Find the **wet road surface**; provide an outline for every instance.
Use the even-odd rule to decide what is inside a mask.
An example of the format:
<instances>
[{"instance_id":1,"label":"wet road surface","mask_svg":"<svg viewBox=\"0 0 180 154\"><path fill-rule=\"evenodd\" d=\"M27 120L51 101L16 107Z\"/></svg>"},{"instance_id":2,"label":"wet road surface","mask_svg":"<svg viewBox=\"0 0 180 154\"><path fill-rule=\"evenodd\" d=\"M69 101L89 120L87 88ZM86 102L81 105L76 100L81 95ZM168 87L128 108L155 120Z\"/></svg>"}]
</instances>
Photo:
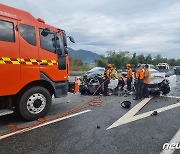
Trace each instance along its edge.
<instances>
[{"instance_id":1,"label":"wet road surface","mask_svg":"<svg viewBox=\"0 0 180 154\"><path fill-rule=\"evenodd\" d=\"M106 97L102 96L99 98L102 102L103 106L99 107L94 106L90 106L79 111L76 112L79 114L52 123L23 133L19 133L4 139L0 140L0 153L3 154L27 153L32 154L50 153L61 154L67 153L78 154L80 153L85 154L103 153L101 154L125 154L123 153L132 154L157 154L161 152L164 143L168 143L178 131L180 128L180 106L178 106L180 102L180 76L178 76L177 86L172 89L168 96L159 96L153 97L151 100L133 101L134 96L122 97L124 96L110 96ZM50 112L46 117L47 119L56 116L82 104L88 101L93 96L82 96L79 94L74 95L70 95L67 97L57 99L53 99L53 104ZM17 114L5 116L0 118L0 134L9 131L8 125L11 124L20 127L26 127L38 123L37 121L29 122L24 122ZM123 109L120 104L123 100L130 100L132 104L130 109ZM149 111L155 111L156 110L160 111L155 117L150 115ZM123 124L116 121L119 119L124 122L125 121L128 123ZM180 153L179 149L174 151L175 154ZM106 129L113 125L115 127L108 129ZM143 107L138 109L137 105ZM125 115L125 119L120 119ZM147 117L143 117L146 113ZM136 119L138 115L140 119ZM175 137L177 141L179 138ZM116 123L116 126L112 124Z\"/></svg>"}]
</instances>

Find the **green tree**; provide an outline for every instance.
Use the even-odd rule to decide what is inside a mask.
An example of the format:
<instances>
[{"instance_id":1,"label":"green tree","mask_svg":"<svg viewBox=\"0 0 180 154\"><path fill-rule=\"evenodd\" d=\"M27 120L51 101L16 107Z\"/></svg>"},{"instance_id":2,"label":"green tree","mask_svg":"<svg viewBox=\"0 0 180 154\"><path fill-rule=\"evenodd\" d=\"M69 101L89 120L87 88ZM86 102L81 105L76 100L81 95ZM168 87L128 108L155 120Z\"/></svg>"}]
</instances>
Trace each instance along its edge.
<instances>
[{"instance_id":1,"label":"green tree","mask_svg":"<svg viewBox=\"0 0 180 154\"><path fill-rule=\"evenodd\" d=\"M82 59L78 58L75 58L75 59L71 57L69 58L70 66L70 70L73 71L86 71L90 69L89 65L83 62Z\"/></svg>"},{"instance_id":2,"label":"green tree","mask_svg":"<svg viewBox=\"0 0 180 154\"><path fill-rule=\"evenodd\" d=\"M107 58L103 55L100 55L100 58L96 60L95 59L95 63L96 63L98 67L107 67L108 62Z\"/></svg>"},{"instance_id":3,"label":"green tree","mask_svg":"<svg viewBox=\"0 0 180 154\"><path fill-rule=\"evenodd\" d=\"M146 59L145 57L146 64L152 64L152 57L150 53L147 57L146 55Z\"/></svg>"},{"instance_id":4,"label":"green tree","mask_svg":"<svg viewBox=\"0 0 180 154\"><path fill-rule=\"evenodd\" d=\"M168 62L169 65L172 66L176 66L176 64L177 64L175 59L169 59Z\"/></svg>"},{"instance_id":5,"label":"green tree","mask_svg":"<svg viewBox=\"0 0 180 154\"><path fill-rule=\"evenodd\" d=\"M116 52L113 50L114 51L110 51L106 52L108 53L108 58L107 56L108 62L109 63L113 64L119 69L120 69L124 68L127 63L130 63L131 59L128 51L120 51Z\"/></svg>"},{"instance_id":6,"label":"green tree","mask_svg":"<svg viewBox=\"0 0 180 154\"><path fill-rule=\"evenodd\" d=\"M134 54L133 52L133 54L130 64L131 62L132 68L136 68L139 62L138 63L138 59L135 52Z\"/></svg>"},{"instance_id":7,"label":"green tree","mask_svg":"<svg viewBox=\"0 0 180 154\"><path fill-rule=\"evenodd\" d=\"M77 58L75 59L74 60L74 65L79 65L80 66L84 65L83 61L81 60L83 59Z\"/></svg>"},{"instance_id":8,"label":"green tree","mask_svg":"<svg viewBox=\"0 0 180 154\"><path fill-rule=\"evenodd\" d=\"M146 63L146 60L143 54L142 54L138 56L137 55L138 61L138 63L142 64Z\"/></svg>"},{"instance_id":9,"label":"green tree","mask_svg":"<svg viewBox=\"0 0 180 154\"><path fill-rule=\"evenodd\" d=\"M160 54L159 54L156 56L155 57L153 61L153 64L156 65L162 62L163 62L163 60Z\"/></svg>"},{"instance_id":10,"label":"green tree","mask_svg":"<svg viewBox=\"0 0 180 154\"><path fill-rule=\"evenodd\" d=\"M137 56L136 52L135 54L134 52L132 56L131 55L128 51L117 51L113 50L111 51L107 51L107 56L101 55L99 59L95 61L97 65L98 66L102 67L106 67L108 63L114 64L118 69L120 69L125 68L126 64L130 63L131 64L133 68L137 68L138 63L147 64L152 64L157 65L159 63L167 63L171 65L171 66L180 65L180 59L174 60L176 59L170 59L164 58L159 54L153 58L152 58L151 54L145 56L142 54Z\"/></svg>"}]
</instances>

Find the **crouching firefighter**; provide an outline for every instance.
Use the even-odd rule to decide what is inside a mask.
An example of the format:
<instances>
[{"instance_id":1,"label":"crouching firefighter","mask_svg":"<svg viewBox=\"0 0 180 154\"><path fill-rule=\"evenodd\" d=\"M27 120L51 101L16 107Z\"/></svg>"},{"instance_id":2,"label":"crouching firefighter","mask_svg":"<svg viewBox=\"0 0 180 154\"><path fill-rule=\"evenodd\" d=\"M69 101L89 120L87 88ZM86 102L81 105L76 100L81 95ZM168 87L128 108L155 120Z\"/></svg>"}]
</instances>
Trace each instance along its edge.
<instances>
[{"instance_id":1,"label":"crouching firefighter","mask_svg":"<svg viewBox=\"0 0 180 154\"><path fill-rule=\"evenodd\" d=\"M124 90L125 82L122 76L121 75L118 79L118 86L122 92L123 88Z\"/></svg>"},{"instance_id":2,"label":"crouching firefighter","mask_svg":"<svg viewBox=\"0 0 180 154\"><path fill-rule=\"evenodd\" d=\"M105 69L103 80L104 80L104 95L107 96L108 96L108 85L110 81L111 77L112 65L113 64L108 64L107 67L106 71Z\"/></svg>"}]
</instances>

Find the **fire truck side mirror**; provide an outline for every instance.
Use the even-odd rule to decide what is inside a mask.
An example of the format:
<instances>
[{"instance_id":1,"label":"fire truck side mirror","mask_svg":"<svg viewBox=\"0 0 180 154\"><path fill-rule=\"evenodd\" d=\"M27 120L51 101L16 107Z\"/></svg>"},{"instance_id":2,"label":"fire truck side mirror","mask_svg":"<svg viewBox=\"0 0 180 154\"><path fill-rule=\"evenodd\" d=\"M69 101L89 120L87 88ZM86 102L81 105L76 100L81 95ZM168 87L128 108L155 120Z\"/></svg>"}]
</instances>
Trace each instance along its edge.
<instances>
[{"instance_id":1,"label":"fire truck side mirror","mask_svg":"<svg viewBox=\"0 0 180 154\"><path fill-rule=\"evenodd\" d=\"M64 30L62 34L63 34L63 43L66 48L67 46L67 40L66 35Z\"/></svg>"},{"instance_id":2,"label":"fire truck side mirror","mask_svg":"<svg viewBox=\"0 0 180 154\"><path fill-rule=\"evenodd\" d=\"M53 34L52 30L51 32L49 28L46 28L42 30L41 35L45 37L49 34Z\"/></svg>"},{"instance_id":3,"label":"fire truck side mirror","mask_svg":"<svg viewBox=\"0 0 180 154\"><path fill-rule=\"evenodd\" d=\"M75 41L73 37L71 36L69 36L69 40L73 43L75 43Z\"/></svg>"},{"instance_id":4,"label":"fire truck side mirror","mask_svg":"<svg viewBox=\"0 0 180 154\"><path fill-rule=\"evenodd\" d=\"M64 48L65 54L68 54L68 48Z\"/></svg>"}]
</instances>

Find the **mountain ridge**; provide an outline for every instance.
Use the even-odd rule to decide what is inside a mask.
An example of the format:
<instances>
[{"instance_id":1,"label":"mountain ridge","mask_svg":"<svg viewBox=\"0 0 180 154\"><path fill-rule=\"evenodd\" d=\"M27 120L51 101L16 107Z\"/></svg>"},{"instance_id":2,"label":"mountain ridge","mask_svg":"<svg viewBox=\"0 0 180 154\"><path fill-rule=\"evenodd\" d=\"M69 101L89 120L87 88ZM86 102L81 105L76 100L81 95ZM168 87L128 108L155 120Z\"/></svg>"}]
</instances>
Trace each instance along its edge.
<instances>
[{"instance_id":1,"label":"mountain ridge","mask_svg":"<svg viewBox=\"0 0 180 154\"><path fill-rule=\"evenodd\" d=\"M98 54L91 51L85 50L83 49L75 50L71 48L68 48L69 52L69 57L75 58L79 58L83 60L83 62L88 63L94 63L95 60L99 58L99 55Z\"/></svg>"}]
</instances>

